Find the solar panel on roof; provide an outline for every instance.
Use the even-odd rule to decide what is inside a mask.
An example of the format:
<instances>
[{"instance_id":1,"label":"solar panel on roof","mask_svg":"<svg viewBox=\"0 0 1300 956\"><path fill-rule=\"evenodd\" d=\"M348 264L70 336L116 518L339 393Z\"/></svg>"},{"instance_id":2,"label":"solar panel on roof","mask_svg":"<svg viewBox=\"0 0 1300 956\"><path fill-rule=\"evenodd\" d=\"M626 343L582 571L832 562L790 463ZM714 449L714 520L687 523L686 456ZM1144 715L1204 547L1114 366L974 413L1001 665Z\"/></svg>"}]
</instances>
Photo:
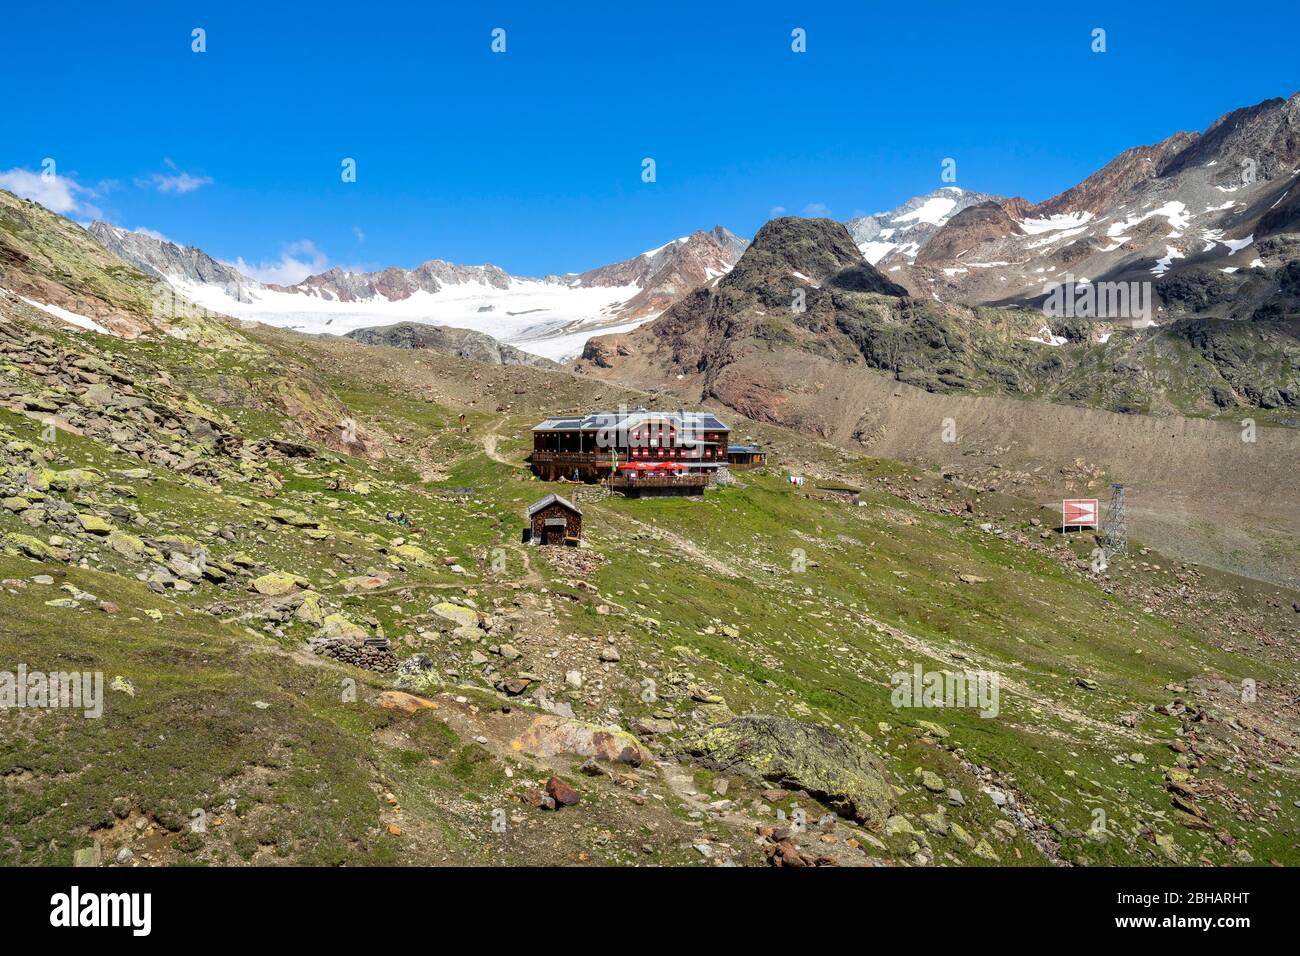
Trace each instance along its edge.
<instances>
[{"instance_id":1,"label":"solar panel on roof","mask_svg":"<svg viewBox=\"0 0 1300 956\"><path fill-rule=\"evenodd\" d=\"M533 431L558 430L584 430L615 427L633 427L645 421L666 421L683 429L708 429L727 430L728 426L711 413L697 412L635 410L622 412L600 411L582 417L567 417L546 419L534 427Z\"/></svg>"}]
</instances>

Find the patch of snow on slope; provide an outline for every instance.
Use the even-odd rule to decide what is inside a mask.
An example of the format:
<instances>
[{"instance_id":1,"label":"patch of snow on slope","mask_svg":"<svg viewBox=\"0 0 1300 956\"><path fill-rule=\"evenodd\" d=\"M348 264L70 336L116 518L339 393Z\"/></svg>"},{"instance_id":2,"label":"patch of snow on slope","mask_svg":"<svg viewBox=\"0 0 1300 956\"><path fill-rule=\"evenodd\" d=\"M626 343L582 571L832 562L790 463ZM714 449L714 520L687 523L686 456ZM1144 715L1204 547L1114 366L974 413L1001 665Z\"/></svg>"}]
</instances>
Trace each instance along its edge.
<instances>
[{"instance_id":1,"label":"patch of snow on slope","mask_svg":"<svg viewBox=\"0 0 1300 956\"><path fill-rule=\"evenodd\" d=\"M1171 228L1177 232L1187 228L1189 221L1185 204L1179 201L1171 201L1158 208L1147 212L1137 217L1114 223L1108 227L1107 234L1109 238L1126 241L1125 233L1130 229L1150 218L1158 216L1166 218Z\"/></svg>"},{"instance_id":2,"label":"patch of snow on slope","mask_svg":"<svg viewBox=\"0 0 1300 956\"><path fill-rule=\"evenodd\" d=\"M1081 213L1057 214L1045 219L1029 219L1021 220L1019 224L1024 233L1030 235L1038 235L1044 233L1076 229L1093 218L1093 214L1089 212Z\"/></svg>"},{"instance_id":3,"label":"patch of snow on slope","mask_svg":"<svg viewBox=\"0 0 1300 956\"><path fill-rule=\"evenodd\" d=\"M859 244L858 248L868 262L873 265L877 263L892 251L898 247L896 243L875 241L868 241Z\"/></svg>"},{"instance_id":4,"label":"patch of snow on slope","mask_svg":"<svg viewBox=\"0 0 1300 956\"><path fill-rule=\"evenodd\" d=\"M1087 231L1087 226L1081 226L1076 228L1068 229L1058 232L1048 234L1031 242L1026 244L1026 248L1038 248L1056 243L1073 237Z\"/></svg>"},{"instance_id":5,"label":"patch of snow on slope","mask_svg":"<svg viewBox=\"0 0 1300 956\"><path fill-rule=\"evenodd\" d=\"M689 236L677 238L654 249L641 253L640 256L646 258L652 258L672 245L683 243L689 241Z\"/></svg>"},{"instance_id":6,"label":"patch of snow on slope","mask_svg":"<svg viewBox=\"0 0 1300 956\"><path fill-rule=\"evenodd\" d=\"M42 303L22 296L18 296L26 303L78 328L103 334L110 335L116 334L89 318L55 305Z\"/></svg>"},{"instance_id":7,"label":"patch of snow on slope","mask_svg":"<svg viewBox=\"0 0 1300 956\"><path fill-rule=\"evenodd\" d=\"M944 196L928 198L923 204L913 211L894 218L891 222L922 222L939 226L957 205L956 200Z\"/></svg>"},{"instance_id":8,"label":"patch of snow on slope","mask_svg":"<svg viewBox=\"0 0 1300 956\"><path fill-rule=\"evenodd\" d=\"M1067 343L1068 339L1064 337L1054 335L1049 327L1044 325L1035 336L1030 336L1029 340L1043 344L1058 347Z\"/></svg>"},{"instance_id":9,"label":"patch of snow on slope","mask_svg":"<svg viewBox=\"0 0 1300 956\"><path fill-rule=\"evenodd\" d=\"M1166 248L1166 256L1158 260L1156 266L1151 270L1152 274L1161 275L1165 273L1170 267L1173 259L1178 258L1184 258L1185 256L1175 248L1167 245Z\"/></svg>"},{"instance_id":10,"label":"patch of snow on slope","mask_svg":"<svg viewBox=\"0 0 1300 956\"><path fill-rule=\"evenodd\" d=\"M551 333L535 339L523 338L515 340L510 343L521 350L562 363L575 359L581 355L587 340L596 335L618 334L631 331L639 326L657 318L660 312L628 322L594 329L588 327L574 332L557 334Z\"/></svg>"}]
</instances>

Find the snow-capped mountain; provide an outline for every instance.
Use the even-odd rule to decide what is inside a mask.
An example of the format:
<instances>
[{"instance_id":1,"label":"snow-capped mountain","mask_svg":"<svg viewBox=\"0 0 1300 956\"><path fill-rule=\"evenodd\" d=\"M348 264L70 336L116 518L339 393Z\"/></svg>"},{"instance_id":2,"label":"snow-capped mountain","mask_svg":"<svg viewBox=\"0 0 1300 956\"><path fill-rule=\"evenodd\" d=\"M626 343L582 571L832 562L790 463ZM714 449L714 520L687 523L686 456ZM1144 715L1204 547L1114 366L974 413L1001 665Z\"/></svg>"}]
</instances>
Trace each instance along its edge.
<instances>
[{"instance_id":1,"label":"snow-capped mountain","mask_svg":"<svg viewBox=\"0 0 1300 956\"><path fill-rule=\"evenodd\" d=\"M968 207L988 202L999 202L1001 198L990 194L966 191L950 185L913 198L891 211L852 219L845 223L854 242L871 265L890 263L895 260L911 261L939 230L955 215Z\"/></svg>"},{"instance_id":2,"label":"snow-capped mountain","mask_svg":"<svg viewBox=\"0 0 1300 956\"><path fill-rule=\"evenodd\" d=\"M577 355L591 334L628 330L652 318L685 293L728 272L748 243L721 226L690 234L629 259L585 272L534 278L513 276L494 265L466 266L433 259L411 269L392 267L374 272L357 272L334 268L290 286L261 284L194 247L180 247L147 234L95 223L90 234L119 257L152 275L164 277L189 299L216 312L307 332L344 334L357 329L406 321L475 330L546 358L561 360Z\"/></svg>"},{"instance_id":3,"label":"snow-capped mountain","mask_svg":"<svg viewBox=\"0 0 1300 956\"><path fill-rule=\"evenodd\" d=\"M1156 144L1129 149L1077 185L1037 205L1022 199L997 200L969 206L950 216L910 262L882 263L885 273L917 295L970 304L1037 304L1057 283L1152 282L1158 301L1156 319L1187 311L1231 315L1237 303L1254 301L1241 288L1251 274L1271 264L1268 237L1300 229L1300 93L1229 112L1202 133L1179 132ZM1174 302L1186 298L1188 309Z\"/></svg>"}]
</instances>

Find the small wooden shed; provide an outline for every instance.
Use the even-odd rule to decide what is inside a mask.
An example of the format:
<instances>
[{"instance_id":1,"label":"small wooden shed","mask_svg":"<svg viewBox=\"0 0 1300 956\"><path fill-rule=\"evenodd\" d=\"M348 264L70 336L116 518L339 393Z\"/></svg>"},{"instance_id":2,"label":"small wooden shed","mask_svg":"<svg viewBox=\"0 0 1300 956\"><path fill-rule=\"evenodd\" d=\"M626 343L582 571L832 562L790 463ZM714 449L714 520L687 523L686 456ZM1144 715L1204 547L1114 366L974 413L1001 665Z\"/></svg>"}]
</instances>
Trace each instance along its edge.
<instances>
[{"instance_id":1,"label":"small wooden shed","mask_svg":"<svg viewBox=\"0 0 1300 956\"><path fill-rule=\"evenodd\" d=\"M767 462L767 453L762 449L753 445L732 444L727 447L727 459L730 467L736 470L742 470L764 466Z\"/></svg>"},{"instance_id":2,"label":"small wooden shed","mask_svg":"<svg viewBox=\"0 0 1300 956\"><path fill-rule=\"evenodd\" d=\"M582 513L575 505L559 495L552 493L529 506L527 511L531 542L540 545L550 545L577 544L581 537L582 525Z\"/></svg>"}]
</instances>

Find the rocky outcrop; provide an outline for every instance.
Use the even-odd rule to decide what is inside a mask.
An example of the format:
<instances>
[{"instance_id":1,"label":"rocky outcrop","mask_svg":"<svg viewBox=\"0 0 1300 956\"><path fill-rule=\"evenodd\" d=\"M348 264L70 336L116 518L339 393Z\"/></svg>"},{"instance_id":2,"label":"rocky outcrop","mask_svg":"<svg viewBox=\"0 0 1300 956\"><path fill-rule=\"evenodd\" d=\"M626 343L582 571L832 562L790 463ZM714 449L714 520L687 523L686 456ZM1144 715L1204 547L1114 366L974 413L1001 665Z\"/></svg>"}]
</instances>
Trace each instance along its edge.
<instances>
[{"instance_id":1,"label":"rocky outcrop","mask_svg":"<svg viewBox=\"0 0 1300 956\"><path fill-rule=\"evenodd\" d=\"M63 325L131 339L162 333L201 344L232 348L247 347L246 341L226 327L219 317L210 315L172 292L152 274L146 275L98 243L87 230L34 202L0 189L0 302L8 301L15 312L29 305Z\"/></svg>"},{"instance_id":2,"label":"rocky outcrop","mask_svg":"<svg viewBox=\"0 0 1300 956\"><path fill-rule=\"evenodd\" d=\"M553 715L536 717L526 730L511 743L512 750L537 757L550 757L563 754L585 757L607 762L640 766L647 758L647 753L635 737L628 733Z\"/></svg>"},{"instance_id":3,"label":"rocky outcrop","mask_svg":"<svg viewBox=\"0 0 1300 956\"><path fill-rule=\"evenodd\" d=\"M925 195L914 197L891 211L850 219L845 223L853 240L870 264L879 265L916 259L936 234L949 222L968 208L979 205L1004 202L1000 197L985 193L967 191L954 186L946 186Z\"/></svg>"},{"instance_id":4,"label":"rocky outcrop","mask_svg":"<svg viewBox=\"0 0 1300 956\"><path fill-rule=\"evenodd\" d=\"M147 275L160 278L179 279L192 283L220 285L242 300L244 290L261 285L246 278L234 268L219 262L202 250L194 246L183 246L147 233L126 230L97 220L88 227L87 232L108 251Z\"/></svg>"},{"instance_id":5,"label":"rocky outcrop","mask_svg":"<svg viewBox=\"0 0 1300 956\"><path fill-rule=\"evenodd\" d=\"M584 287L612 287L639 286L641 290L619 308L620 318L628 319L660 313L686 293L727 273L739 259L748 245L747 241L719 225L708 231L701 230L628 260L581 273L577 278L577 284Z\"/></svg>"},{"instance_id":6,"label":"rocky outcrop","mask_svg":"<svg viewBox=\"0 0 1300 956\"><path fill-rule=\"evenodd\" d=\"M879 761L860 747L844 739L823 726L782 717L753 715L740 717L709 728L686 746L688 753L702 765L717 772L738 774L751 780L804 791L873 830L881 830L894 807L894 792Z\"/></svg>"},{"instance_id":7,"label":"rocky outcrop","mask_svg":"<svg viewBox=\"0 0 1300 956\"><path fill-rule=\"evenodd\" d=\"M557 364L552 361L500 342L488 334L478 331L410 322L404 322L387 326L363 328L347 333L347 337L366 345L410 349L425 349L489 364L522 365L543 368L559 368Z\"/></svg>"},{"instance_id":8,"label":"rocky outcrop","mask_svg":"<svg viewBox=\"0 0 1300 956\"><path fill-rule=\"evenodd\" d=\"M1052 215L1089 212L1099 215L1111 208L1118 200L1135 187L1158 175L1168 161L1197 140L1198 134L1191 132L1179 132L1156 144L1135 147L1121 153L1099 170L1075 186L1030 209L1029 216L1045 218Z\"/></svg>"},{"instance_id":9,"label":"rocky outcrop","mask_svg":"<svg viewBox=\"0 0 1300 956\"><path fill-rule=\"evenodd\" d=\"M840 430L845 407L837 390L823 390L816 363L885 375L932 393L1003 394L1088 405L1130 414L1175 409L1208 416L1235 405L1287 411L1294 407L1300 355L1288 311L1300 303L1300 294L1286 291L1300 281L1300 255L1287 235L1261 241L1262 265L1237 275L1215 269L1185 270L1155 283L1159 307L1172 316L1212 315L1215 321L1190 326L1179 322L1134 331L1089 318L1050 318L1037 309L972 309L912 296L863 260L841 225L826 220L780 219L766 225L731 273L714 287L696 290L657 319L628 334L589 340L580 371L642 387L664 386L696 399L714 399L747 415L825 437ZM1002 205L969 208L961 217L995 223L1008 214Z\"/></svg>"},{"instance_id":10,"label":"rocky outcrop","mask_svg":"<svg viewBox=\"0 0 1300 956\"><path fill-rule=\"evenodd\" d=\"M966 252L982 243L1005 239L1018 233L1017 220L1023 217L1029 204L1022 199L1017 198L998 202L988 202L966 208L952 217L945 226L916 256L916 265L956 261Z\"/></svg>"}]
</instances>

